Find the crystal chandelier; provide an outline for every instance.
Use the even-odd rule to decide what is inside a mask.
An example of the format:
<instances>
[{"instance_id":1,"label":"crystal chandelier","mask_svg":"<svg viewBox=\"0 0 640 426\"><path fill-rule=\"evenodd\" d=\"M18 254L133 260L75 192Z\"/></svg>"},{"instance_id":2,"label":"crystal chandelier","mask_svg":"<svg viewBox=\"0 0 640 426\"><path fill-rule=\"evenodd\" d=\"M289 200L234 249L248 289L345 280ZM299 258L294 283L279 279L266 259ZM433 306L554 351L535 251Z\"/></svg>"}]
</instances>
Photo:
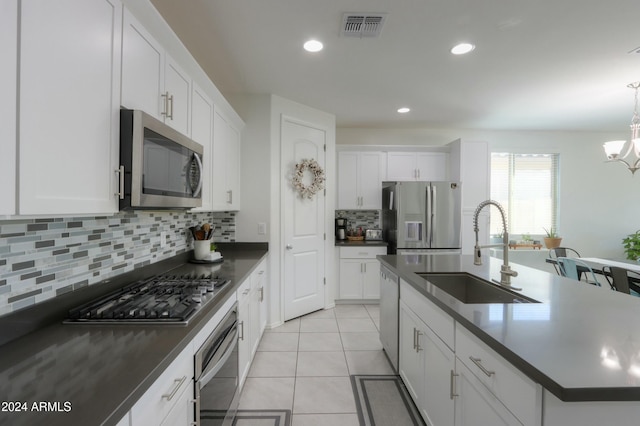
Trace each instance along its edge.
<instances>
[{"instance_id":1,"label":"crystal chandelier","mask_svg":"<svg viewBox=\"0 0 640 426\"><path fill-rule=\"evenodd\" d=\"M631 131L631 139L627 146L627 141L623 140L618 140L605 142L603 145L608 161L615 161L624 163L633 175L640 167L640 117L638 114L638 90L640 87L640 81L626 85L635 90L635 105L630 127ZM633 158L626 159L633 153ZM625 144L627 147L623 154L621 154L625 148Z\"/></svg>"}]
</instances>

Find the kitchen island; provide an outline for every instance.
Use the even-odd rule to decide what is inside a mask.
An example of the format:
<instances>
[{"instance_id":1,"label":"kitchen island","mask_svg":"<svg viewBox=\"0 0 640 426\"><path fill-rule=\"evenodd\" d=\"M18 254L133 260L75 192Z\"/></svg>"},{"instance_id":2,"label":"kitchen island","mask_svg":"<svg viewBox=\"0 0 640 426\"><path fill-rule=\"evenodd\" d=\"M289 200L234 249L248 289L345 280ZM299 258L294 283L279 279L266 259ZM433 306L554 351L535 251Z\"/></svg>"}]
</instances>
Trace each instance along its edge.
<instances>
[{"instance_id":1,"label":"kitchen island","mask_svg":"<svg viewBox=\"0 0 640 426\"><path fill-rule=\"evenodd\" d=\"M537 420L545 424L637 424L640 417L640 333L637 326L640 322L640 298L589 285L516 264L511 266L519 275L512 279L512 285L523 289L519 293L541 303L463 303L418 274L441 273L467 273L485 280L499 279L502 260L484 257L482 266L473 265L473 256L442 255L390 256L377 256L382 265L397 274L409 289L432 304L455 323L455 339L451 339L451 350L457 352L466 333L495 352L533 384L540 387L541 401L537 404L542 412ZM495 374L490 374L493 383L499 380ZM452 384L455 375L452 369Z\"/></svg>"},{"instance_id":2,"label":"kitchen island","mask_svg":"<svg viewBox=\"0 0 640 426\"><path fill-rule=\"evenodd\" d=\"M90 286L79 292L74 292L0 319L3 343L0 347L0 393L5 408L0 413L0 425L87 425L98 424L113 425L121 420L178 356L193 350L194 338L224 312L218 312L233 298L238 287L249 278L256 267L266 258L268 251L266 244L236 244L218 248L223 252L224 263L198 265L189 263L191 252L182 253L168 260L140 268L136 273L143 276L168 272L204 274L211 273L228 278L232 281L186 325L102 325L62 324L68 310L83 300L90 300L100 294L127 284L127 275ZM11 329L28 329L36 328L20 337L10 336Z\"/></svg>"}]
</instances>

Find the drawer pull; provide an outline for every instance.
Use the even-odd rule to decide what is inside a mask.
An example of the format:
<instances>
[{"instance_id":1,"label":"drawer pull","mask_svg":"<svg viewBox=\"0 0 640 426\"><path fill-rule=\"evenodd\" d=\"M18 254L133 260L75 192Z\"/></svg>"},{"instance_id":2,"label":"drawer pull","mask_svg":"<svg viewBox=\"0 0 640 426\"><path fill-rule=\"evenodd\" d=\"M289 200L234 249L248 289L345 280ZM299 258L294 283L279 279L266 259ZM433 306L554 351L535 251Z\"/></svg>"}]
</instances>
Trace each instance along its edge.
<instances>
[{"instance_id":1,"label":"drawer pull","mask_svg":"<svg viewBox=\"0 0 640 426\"><path fill-rule=\"evenodd\" d=\"M486 376L490 377L495 374L495 371L491 371L486 369L481 363L481 359L470 356L469 359L483 372Z\"/></svg>"},{"instance_id":2,"label":"drawer pull","mask_svg":"<svg viewBox=\"0 0 640 426\"><path fill-rule=\"evenodd\" d=\"M422 334L423 336L423 334L420 330L416 330L416 352L419 352L423 350L424 349L420 346L420 342L419 339Z\"/></svg>"},{"instance_id":3,"label":"drawer pull","mask_svg":"<svg viewBox=\"0 0 640 426\"><path fill-rule=\"evenodd\" d=\"M167 399L167 401L171 401L172 399L185 381L187 377L188 376L184 376L180 379L175 379L174 382L175 385L171 392L167 394L163 394L162 397L163 398Z\"/></svg>"}]
</instances>

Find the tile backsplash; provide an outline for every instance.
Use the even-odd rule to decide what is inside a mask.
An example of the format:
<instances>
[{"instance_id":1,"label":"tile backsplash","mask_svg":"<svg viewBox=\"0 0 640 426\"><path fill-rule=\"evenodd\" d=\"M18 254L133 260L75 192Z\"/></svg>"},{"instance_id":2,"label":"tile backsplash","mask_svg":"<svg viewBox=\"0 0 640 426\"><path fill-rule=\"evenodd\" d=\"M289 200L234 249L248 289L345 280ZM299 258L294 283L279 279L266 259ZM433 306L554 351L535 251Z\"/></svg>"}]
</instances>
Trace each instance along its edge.
<instances>
[{"instance_id":1,"label":"tile backsplash","mask_svg":"<svg viewBox=\"0 0 640 426\"><path fill-rule=\"evenodd\" d=\"M215 226L213 242L235 242L235 212L203 212L161 211L157 212L133 211L119 213L112 216L38 219L0 220L0 316L62 294L173 256L192 249L192 239L188 227L208 222Z\"/></svg>"},{"instance_id":2,"label":"tile backsplash","mask_svg":"<svg viewBox=\"0 0 640 426\"><path fill-rule=\"evenodd\" d=\"M380 210L335 210L335 216L337 218L341 217L348 219L348 227L353 228L362 227L362 230L376 228L381 228Z\"/></svg>"}]
</instances>

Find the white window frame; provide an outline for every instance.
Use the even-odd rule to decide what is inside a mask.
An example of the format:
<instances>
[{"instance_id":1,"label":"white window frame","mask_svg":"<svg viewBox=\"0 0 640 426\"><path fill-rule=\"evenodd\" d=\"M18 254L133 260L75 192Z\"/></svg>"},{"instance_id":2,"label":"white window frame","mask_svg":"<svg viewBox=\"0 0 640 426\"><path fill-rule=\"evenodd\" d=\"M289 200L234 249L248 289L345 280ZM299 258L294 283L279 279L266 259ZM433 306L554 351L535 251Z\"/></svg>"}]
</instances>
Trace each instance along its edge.
<instances>
[{"instance_id":1,"label":"white window frame","mask_svg":"<svg viewBox=\"0 0 640 426\"><path fill-rule=\"evenodd\" d=\"M522 232L515 232L512 226L512 221L509 219L515 216L513 199L516 195L513 188L516 165L516 159L519 157L552 157L552 174L549 185L551 207L550 218L551 223L544 227L548 229L552 228L558 233L559 199L560 155L557 153L550 152L540 153L507 152L491 152L491 180L490 191L492 200L495 197L498 202L502 201L507 212L508 232L512 235L523 235L527 234L533 237L546 235L544 229L531 225ZM493 160L494 156L508 156L508 194L506 202L495 196L493 179L495 178L493 167ZM492 235L502 230L501 224L498 230L498 218L492 215L492 221L490 231Z\"/></svg>"}]
</instances>

